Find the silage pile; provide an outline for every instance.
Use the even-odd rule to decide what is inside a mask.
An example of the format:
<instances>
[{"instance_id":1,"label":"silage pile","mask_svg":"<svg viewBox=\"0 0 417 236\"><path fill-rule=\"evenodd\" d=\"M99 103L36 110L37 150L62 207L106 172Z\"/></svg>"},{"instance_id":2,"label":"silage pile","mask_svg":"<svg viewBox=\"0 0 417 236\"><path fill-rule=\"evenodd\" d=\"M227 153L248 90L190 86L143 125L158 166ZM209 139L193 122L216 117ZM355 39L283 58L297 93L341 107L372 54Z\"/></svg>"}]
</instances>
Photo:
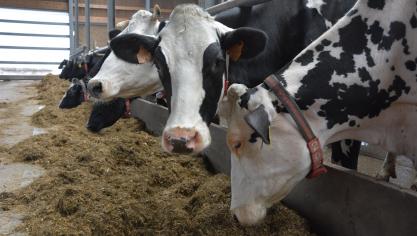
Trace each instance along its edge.
<instances>
[{"instance_id":1,"label":"silage pile","mask_svg":"<svg viewBox=\"0 0 417 236\"><path fill-rule=\"evenodd\" d=\"M47 174L36 181L29 187L17 193L9 193L0 195L0 205L3 209L22 208L28 213L23 225L20 229L32 235L92 234L99 235L177 234L212 235L310 235L307 222L295 213L280 204L270 210L264 223L255 227L242 227L234 220L229 211L230 193L229 178L221 174L213 175L207 171L201 158L179 155L169 155L161 151L159 139L144 132L142 123L133 119L120 120L112 127L97 135L89 133L84 127L90 107L89 103L68 111L58 110L57 104L67 86L66 82L60 80L53 76L47 76L39 86L39 98L46 107L32 117L35 126L52 127L48 134L37 136L22 142L6 151L14 156L15 160L41 165L47 170Z\"/></svg>"}]
</instances>

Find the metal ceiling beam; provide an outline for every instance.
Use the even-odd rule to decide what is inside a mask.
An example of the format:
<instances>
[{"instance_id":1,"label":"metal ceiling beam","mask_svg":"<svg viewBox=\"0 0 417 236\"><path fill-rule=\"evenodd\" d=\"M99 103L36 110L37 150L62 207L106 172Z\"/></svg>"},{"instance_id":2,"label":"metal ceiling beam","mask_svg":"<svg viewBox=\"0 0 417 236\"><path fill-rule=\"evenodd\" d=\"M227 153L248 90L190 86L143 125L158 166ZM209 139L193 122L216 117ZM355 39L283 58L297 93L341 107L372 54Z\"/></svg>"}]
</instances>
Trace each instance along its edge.
<instances>
[{"instance_id":1,"label":"metal ceiling beam","mask_svg":"<svg viewBox=\"0 0 417 236\"><path fill-rule=\"evenodd\" d=\"M214 15L232 8L237 7L248 7L266 2L270 1L272 0L231 0L216 5L208 8L205 10L208 12L212 15Z\"/></svg>"}]
</instances>

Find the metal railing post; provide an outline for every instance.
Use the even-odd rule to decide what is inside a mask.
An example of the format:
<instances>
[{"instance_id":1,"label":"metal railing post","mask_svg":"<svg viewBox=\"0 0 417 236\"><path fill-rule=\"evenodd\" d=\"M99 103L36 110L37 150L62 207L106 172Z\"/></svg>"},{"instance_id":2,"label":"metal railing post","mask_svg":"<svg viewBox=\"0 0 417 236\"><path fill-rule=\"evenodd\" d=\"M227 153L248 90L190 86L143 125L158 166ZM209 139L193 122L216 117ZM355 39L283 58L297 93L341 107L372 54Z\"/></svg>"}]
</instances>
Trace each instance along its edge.
<instances>
[{"instance_id":1,"label":"metal railing post","mask_svg":"<svg viewBox=\"0 0 417 236\"><path fill-rule=\"evenodd\" d=\"M109 32L115 28L115 0L107 0L107 16L108 20L107 25L107 31Z\"/></svg>"},{"instance_id":2,"label":"metal railing post","mask_svg":"<svg viewBox=\"0 0 417 236\"><path fill-rule=\"evenodd\" d=\"M90 49L90 0L85 0L85 26L84 24L85 30L85 42L87 50L88 52Z\"/></svg>"},{"instance_id":3,"label":"metal railing post","mask_svg":"<svg viewBox=\"0 0 417 236\"><path fill-rule=\"evenodd\" d=\"M70 55L73 52L75 47L74 42L74 21L73 16L74 18L73 11L73 0L69 0L68 2L69 16L69 28L70 46Z\"/></svg>"},{"instance_id":4,"label":"metal railing post","mask_svg":"<svg viewBox=\"0 0 417 236\"><path fill-rule=\"evenodd\" d=\"M78 0L74 0L74 8L75 6L74 13L74 48L78 48L79 46L79 7Z\"/></svg>"},{"instance_id":5,"label":"metal railing post","mask_svg":"<svg viewBox=\"0 0 417 236\"><path fill-rule=\"evenodd\" d=\"M151 9L151 1L149 0L145 0L145 10L150 11Z\"/></svg>"}]
</instances>

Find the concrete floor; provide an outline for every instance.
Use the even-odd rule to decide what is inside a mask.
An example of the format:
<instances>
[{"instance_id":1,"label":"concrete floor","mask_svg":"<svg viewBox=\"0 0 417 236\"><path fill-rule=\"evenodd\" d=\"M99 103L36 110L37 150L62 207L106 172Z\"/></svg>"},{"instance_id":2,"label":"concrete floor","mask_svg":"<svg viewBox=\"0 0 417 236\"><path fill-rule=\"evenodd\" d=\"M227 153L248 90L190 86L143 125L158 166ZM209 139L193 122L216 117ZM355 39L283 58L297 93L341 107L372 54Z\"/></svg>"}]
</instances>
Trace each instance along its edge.
<instances>
[{"instance_id":1,"label":"concrete floor","mask_svg":"<svg viewBox=\"0 0 417 236\"><path fill-rule=\"evenodd\" d=\"M43 108L37 101L33 99L36 95L36 85L40 81L0 81L0 147L10 147L19 142L36 134L44 132L44 130L31 126L30 119L32 114ZM11 192L23 187L27 186L37 178L43 175L44 171L41 167L22 163L12 163L11 157L6 153L0 153L0 193L7 192ZM13 209L6 211L0 211L0 235L23 235L19 233L13 233L13 231L22 221L24 214L21 210Z\"/></svg>"}]
</instances>

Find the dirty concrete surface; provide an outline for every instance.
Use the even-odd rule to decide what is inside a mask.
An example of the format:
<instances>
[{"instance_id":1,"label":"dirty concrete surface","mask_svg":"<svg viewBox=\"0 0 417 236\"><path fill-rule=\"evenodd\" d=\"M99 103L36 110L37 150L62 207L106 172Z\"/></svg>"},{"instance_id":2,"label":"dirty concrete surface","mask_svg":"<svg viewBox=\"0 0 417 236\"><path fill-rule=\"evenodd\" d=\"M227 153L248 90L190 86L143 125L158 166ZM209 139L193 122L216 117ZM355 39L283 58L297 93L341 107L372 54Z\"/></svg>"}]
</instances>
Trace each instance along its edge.
<instances>
[{"instance_id":1,"label":"dirty concrete surface","mask_svg":"<svg viewBox=\"0 0 417 236\"><path fill-rule=\"evenodd\" d=\"M34 127L30 124L31 115L43 108L43 106L38 104L38 101L33 99L36 95L36 86L40 81L0 81L0 148L8 148L27 138L31 137L34 135L46 132L45 130ZM0 194L5 194L27 186L44 173L44 171L41 167L29 164L21 163L9 163L12 161L6 152L0 152ZM18 233L13 233L14 229L21 223L25 213L15 209L6 210L0 209L0 235L21 235Z\"/></svg>"}]
</instances>

